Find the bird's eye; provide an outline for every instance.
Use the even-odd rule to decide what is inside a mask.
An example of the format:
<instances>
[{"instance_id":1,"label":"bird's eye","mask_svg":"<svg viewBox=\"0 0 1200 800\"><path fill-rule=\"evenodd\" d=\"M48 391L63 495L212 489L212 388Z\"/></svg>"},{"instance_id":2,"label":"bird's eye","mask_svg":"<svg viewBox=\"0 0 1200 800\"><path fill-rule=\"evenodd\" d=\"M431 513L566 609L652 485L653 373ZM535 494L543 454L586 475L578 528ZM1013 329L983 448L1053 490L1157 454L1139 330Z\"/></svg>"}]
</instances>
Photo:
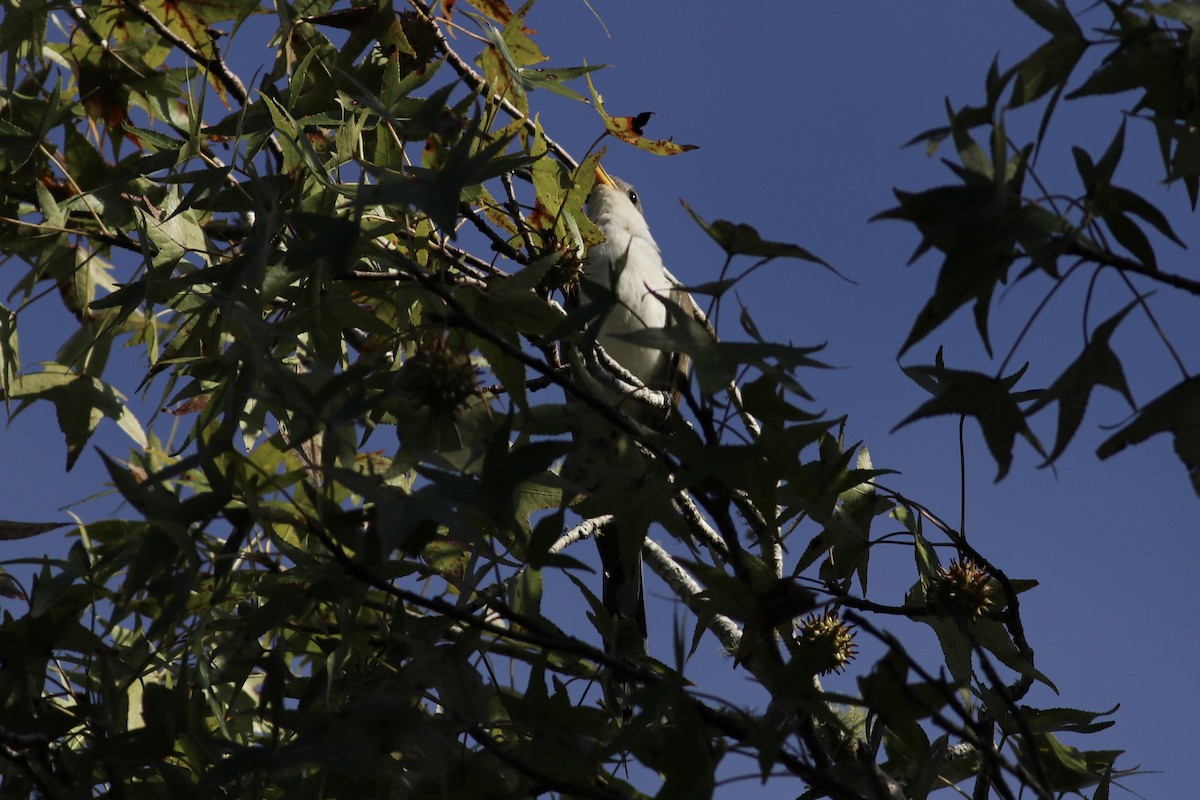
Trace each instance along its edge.
<instances>
[{"instance_id":1,"label":"bird's eye","mask_svg":"<svg viewBox=\"0 0 1200 800\"><path fill-rule=\"evenodd\" d=\"M627 190L627 195L632 204L636 207L639 206L639 199L637 193L634 189L631 188Z\"/></svg>"}]
</instances>

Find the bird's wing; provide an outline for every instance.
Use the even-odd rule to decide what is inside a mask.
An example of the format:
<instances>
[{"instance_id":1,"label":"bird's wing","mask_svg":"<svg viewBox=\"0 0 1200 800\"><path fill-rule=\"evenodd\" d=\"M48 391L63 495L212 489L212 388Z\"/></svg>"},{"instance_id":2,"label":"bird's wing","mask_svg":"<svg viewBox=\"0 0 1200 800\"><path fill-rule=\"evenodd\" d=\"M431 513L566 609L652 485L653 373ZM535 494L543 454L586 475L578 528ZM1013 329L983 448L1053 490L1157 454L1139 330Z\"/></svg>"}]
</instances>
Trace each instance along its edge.
<instances>
[{"instance_id":1,"label":"bird's wing","mask_svg":"<svg viewBox=\"0 0 1200 800\"><path fill-rule=\"evenodd\" d=\"M684 314L697 322L716 340L717 336L704 311L690 293L686 291L678 280L668 272L668 276L674 285L670 298ZM685 391L690 377L691 357L685 353L673 353L668 377L674 390L675 401L678 405L681 393Z\"/></svg>"}]
</instances>

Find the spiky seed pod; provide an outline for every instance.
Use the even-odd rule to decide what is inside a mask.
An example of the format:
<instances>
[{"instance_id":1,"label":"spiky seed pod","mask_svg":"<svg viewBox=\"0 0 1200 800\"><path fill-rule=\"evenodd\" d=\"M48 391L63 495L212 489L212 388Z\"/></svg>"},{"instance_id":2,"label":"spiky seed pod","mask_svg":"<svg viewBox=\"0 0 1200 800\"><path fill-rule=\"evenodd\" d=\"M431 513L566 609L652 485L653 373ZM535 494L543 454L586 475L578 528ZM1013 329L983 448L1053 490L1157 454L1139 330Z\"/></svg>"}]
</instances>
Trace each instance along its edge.
<instances>
[{"instance_id":1,"label":"spiky seed pod","mask_svg":"<svg viewBox=\"0 0 1200 800\"><path fill-rule=\"evenodd\" d=\"M436 55L437 40L432 23L414 11L403 11L398 16L398 23L404 37L413 52L411 55L402 51L398 51L399 59L398 67L401 75L424 70L425 66L433 61Z\"/></svg>"},{"instance_id":2,"label":"spiky seed pod","mask_svg":"<svg viewBox=\"0 0 1200 800\"><path fill-rule=\"evenodd\" d=\"M464 406L467 400L476 393L478 370L471 362L468 354L448 347L443 339L422 347L404 364L402 382L405 391L419 404L428 407L435 413L453 413Z\"/></svg>"},{"instance_id":3,"label":"spiky seed pod","mask_svg":"<svg viewBox=\"0 0 1200 800\"><path fill-rule=\"evenodd\" d=\"M857 656L857 645L853 642L855 634L853 626L841 620L836 610L820 614L813 614L805 618L800 625L800 643L806 648L811 648L828 666L821 670L821 674L844 671L849 662Z\"/></svg>"},{"instance_id":4,"label":"spiky seed pod","mask_svg":"<svg viewBox=\"0 0 1200 800\"><path fill-rule=\"evenodd\" d=\"M989 575L970 559L954 560L949 566L941 568L931 581L926 594L928 604L931 611L941 617L952 617L972 620L979 619L995 607L994 586Z\"/></svg>"},{"instance_id":5,"label":"spiky seed pod","mask_svg":"<svg viewBox=\"0 0 1200 800\"><path fill-rule=\"evenodd\" d=\"M584 261L572 250L560 244L553 255L558 258L539 282L538 290L548 292L558 290L570 295L578 290L579 284L584 272Z\"/></svg>"}]
</instances>

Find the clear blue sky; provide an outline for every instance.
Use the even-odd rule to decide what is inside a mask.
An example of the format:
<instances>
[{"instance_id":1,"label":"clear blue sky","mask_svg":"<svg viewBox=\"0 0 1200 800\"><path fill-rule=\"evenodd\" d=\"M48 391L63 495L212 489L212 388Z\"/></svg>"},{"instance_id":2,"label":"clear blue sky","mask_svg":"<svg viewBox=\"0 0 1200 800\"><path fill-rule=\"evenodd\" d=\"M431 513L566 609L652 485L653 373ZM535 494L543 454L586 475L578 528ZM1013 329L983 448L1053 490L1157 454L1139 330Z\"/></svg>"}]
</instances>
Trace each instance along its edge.
<instances>
[{"instance_id":1,"label":"clear blue sky","mask_svg":"<svg viewBox=\"0 0 1200 800\"><path fill-rule=\"evenodd\" d=\"M637 185L669 267L687 283L712 279L722 257L676 202L682 197L703 216L753 223L765 237L801 243L859 283L852 286L811 265L781 262L757 273L738 293L765 336L801 344L828 342L824 360L842 368L803 376L821 408L850 415L847 437L868 443L876 464L904 472L888 481L956 522L960 512L957 420L926 421L889 433L925 396L900 373L894 355L936 278L933 259L904 266L918 239L910 227L866 220L892 204L891 187L920 188L949 180L946 169L919 148L900 149L915 133L944 122L944 97L959 105L980 101L985 71L995 55L1007 66L1039 43L1041 32L1007 3L675 3L592 2L611 34L611 40L581 1L544 0L528 18L553 66L610 63L595 79L611 113L657 112L647 134L699 145L699 150L664 160L613 142L605 164ZM1122 422L1128 410L1105 395L1095 399L1077 439L1054 471L1036 469L1037 455L1019 442L1011 475L997 486L994 467L972 423L968 425L966 530L973 543L1013 577L1037 578L1042 585L1022 598L1027 627L1041 670L1058 683L1062 697L1036 692L1029 702L1100 710L1122 703L1114 730L1068 742L1086 748L1126 747L1121 766L1170 771L1131 778L1126 785L1145 798L1193 795L1192 738L1200 707L1194 679L1200 641L1191 613L1181 606L1200 558L1195 498L1165 436L1102 463L1093 454L1107 427ZM64 477L65 452L51 411L37 408L0 433L6 488L0 495L0 519L61 519L61 506L98 492L104 479L93 451ZM1107 144L1130 95L1063 110L1039 167L1044 180L1066 192L1078 191L1068 146L1079 142L1096 155ZM1039 386L1080 349L1080 282L1037 323L1015 361L1037 360L1025 386ZM1116 176L1164 207L1189 245L1199 245L1182 190L1157 185L1161 169L1145 123L1130 123L1126 163ZM1143 318L1131 319L1117 341L1139 404L1178 379ZM580 157L601 129L592 110L541 93L530 98L552 136ZM906 364L928 363L940 343L950 364L992 370L965 315L906 356ZM1153 302L1190 368L1200 363L1195 310L1162 295ZM997 349L1004 353L1045 285L1006 293L994 314ZM128 440L107 421L92 442L115 455L128 451ZM1186 253L1156 239L1163 268L1182 272L1191 264ZM882 567L872 579L901 593L912 580L911 567L891 576ZM86 520L117 513L115 500L99 500L76 509ZM22 331L25 363L52 355L37 348L35 328ZM1027 136L1037 121L1026 112L1011 120ZM796 784L766 789L764 797L794 797ZM725 330L737 334L736 313L726 312ZM0 550L7 557L29 551L14 543ZM58 546L55 533L27 546ZM1106 310L1125 303L1114 291Z\"/></svg>"}]
</instances>

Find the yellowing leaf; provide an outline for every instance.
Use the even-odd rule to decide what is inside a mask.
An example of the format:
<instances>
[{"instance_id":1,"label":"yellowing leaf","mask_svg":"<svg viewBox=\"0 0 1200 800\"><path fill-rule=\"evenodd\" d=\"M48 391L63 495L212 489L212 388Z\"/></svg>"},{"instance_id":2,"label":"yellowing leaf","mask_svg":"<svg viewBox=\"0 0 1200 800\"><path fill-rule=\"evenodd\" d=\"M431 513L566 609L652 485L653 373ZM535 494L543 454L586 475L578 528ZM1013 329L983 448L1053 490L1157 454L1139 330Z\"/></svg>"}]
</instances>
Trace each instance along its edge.
<instances>
[{"instance_id":1,"label":"yellowing leaf","mask_svg":"<svg viewBox=\"0 0 1200 800\"><path fill-rule=\"evenodd\" d=\"M672 139L662 140L652 140L644 137L642 131L654 112L643 112L633 117L612 117L604 108L602 96L597 92L589 74L585 75L593 101L593 105L604 121L607 132L621 140L657 155L673 155L699 148L695 145L677 144Z\"/></svg>"}]
</instances>

